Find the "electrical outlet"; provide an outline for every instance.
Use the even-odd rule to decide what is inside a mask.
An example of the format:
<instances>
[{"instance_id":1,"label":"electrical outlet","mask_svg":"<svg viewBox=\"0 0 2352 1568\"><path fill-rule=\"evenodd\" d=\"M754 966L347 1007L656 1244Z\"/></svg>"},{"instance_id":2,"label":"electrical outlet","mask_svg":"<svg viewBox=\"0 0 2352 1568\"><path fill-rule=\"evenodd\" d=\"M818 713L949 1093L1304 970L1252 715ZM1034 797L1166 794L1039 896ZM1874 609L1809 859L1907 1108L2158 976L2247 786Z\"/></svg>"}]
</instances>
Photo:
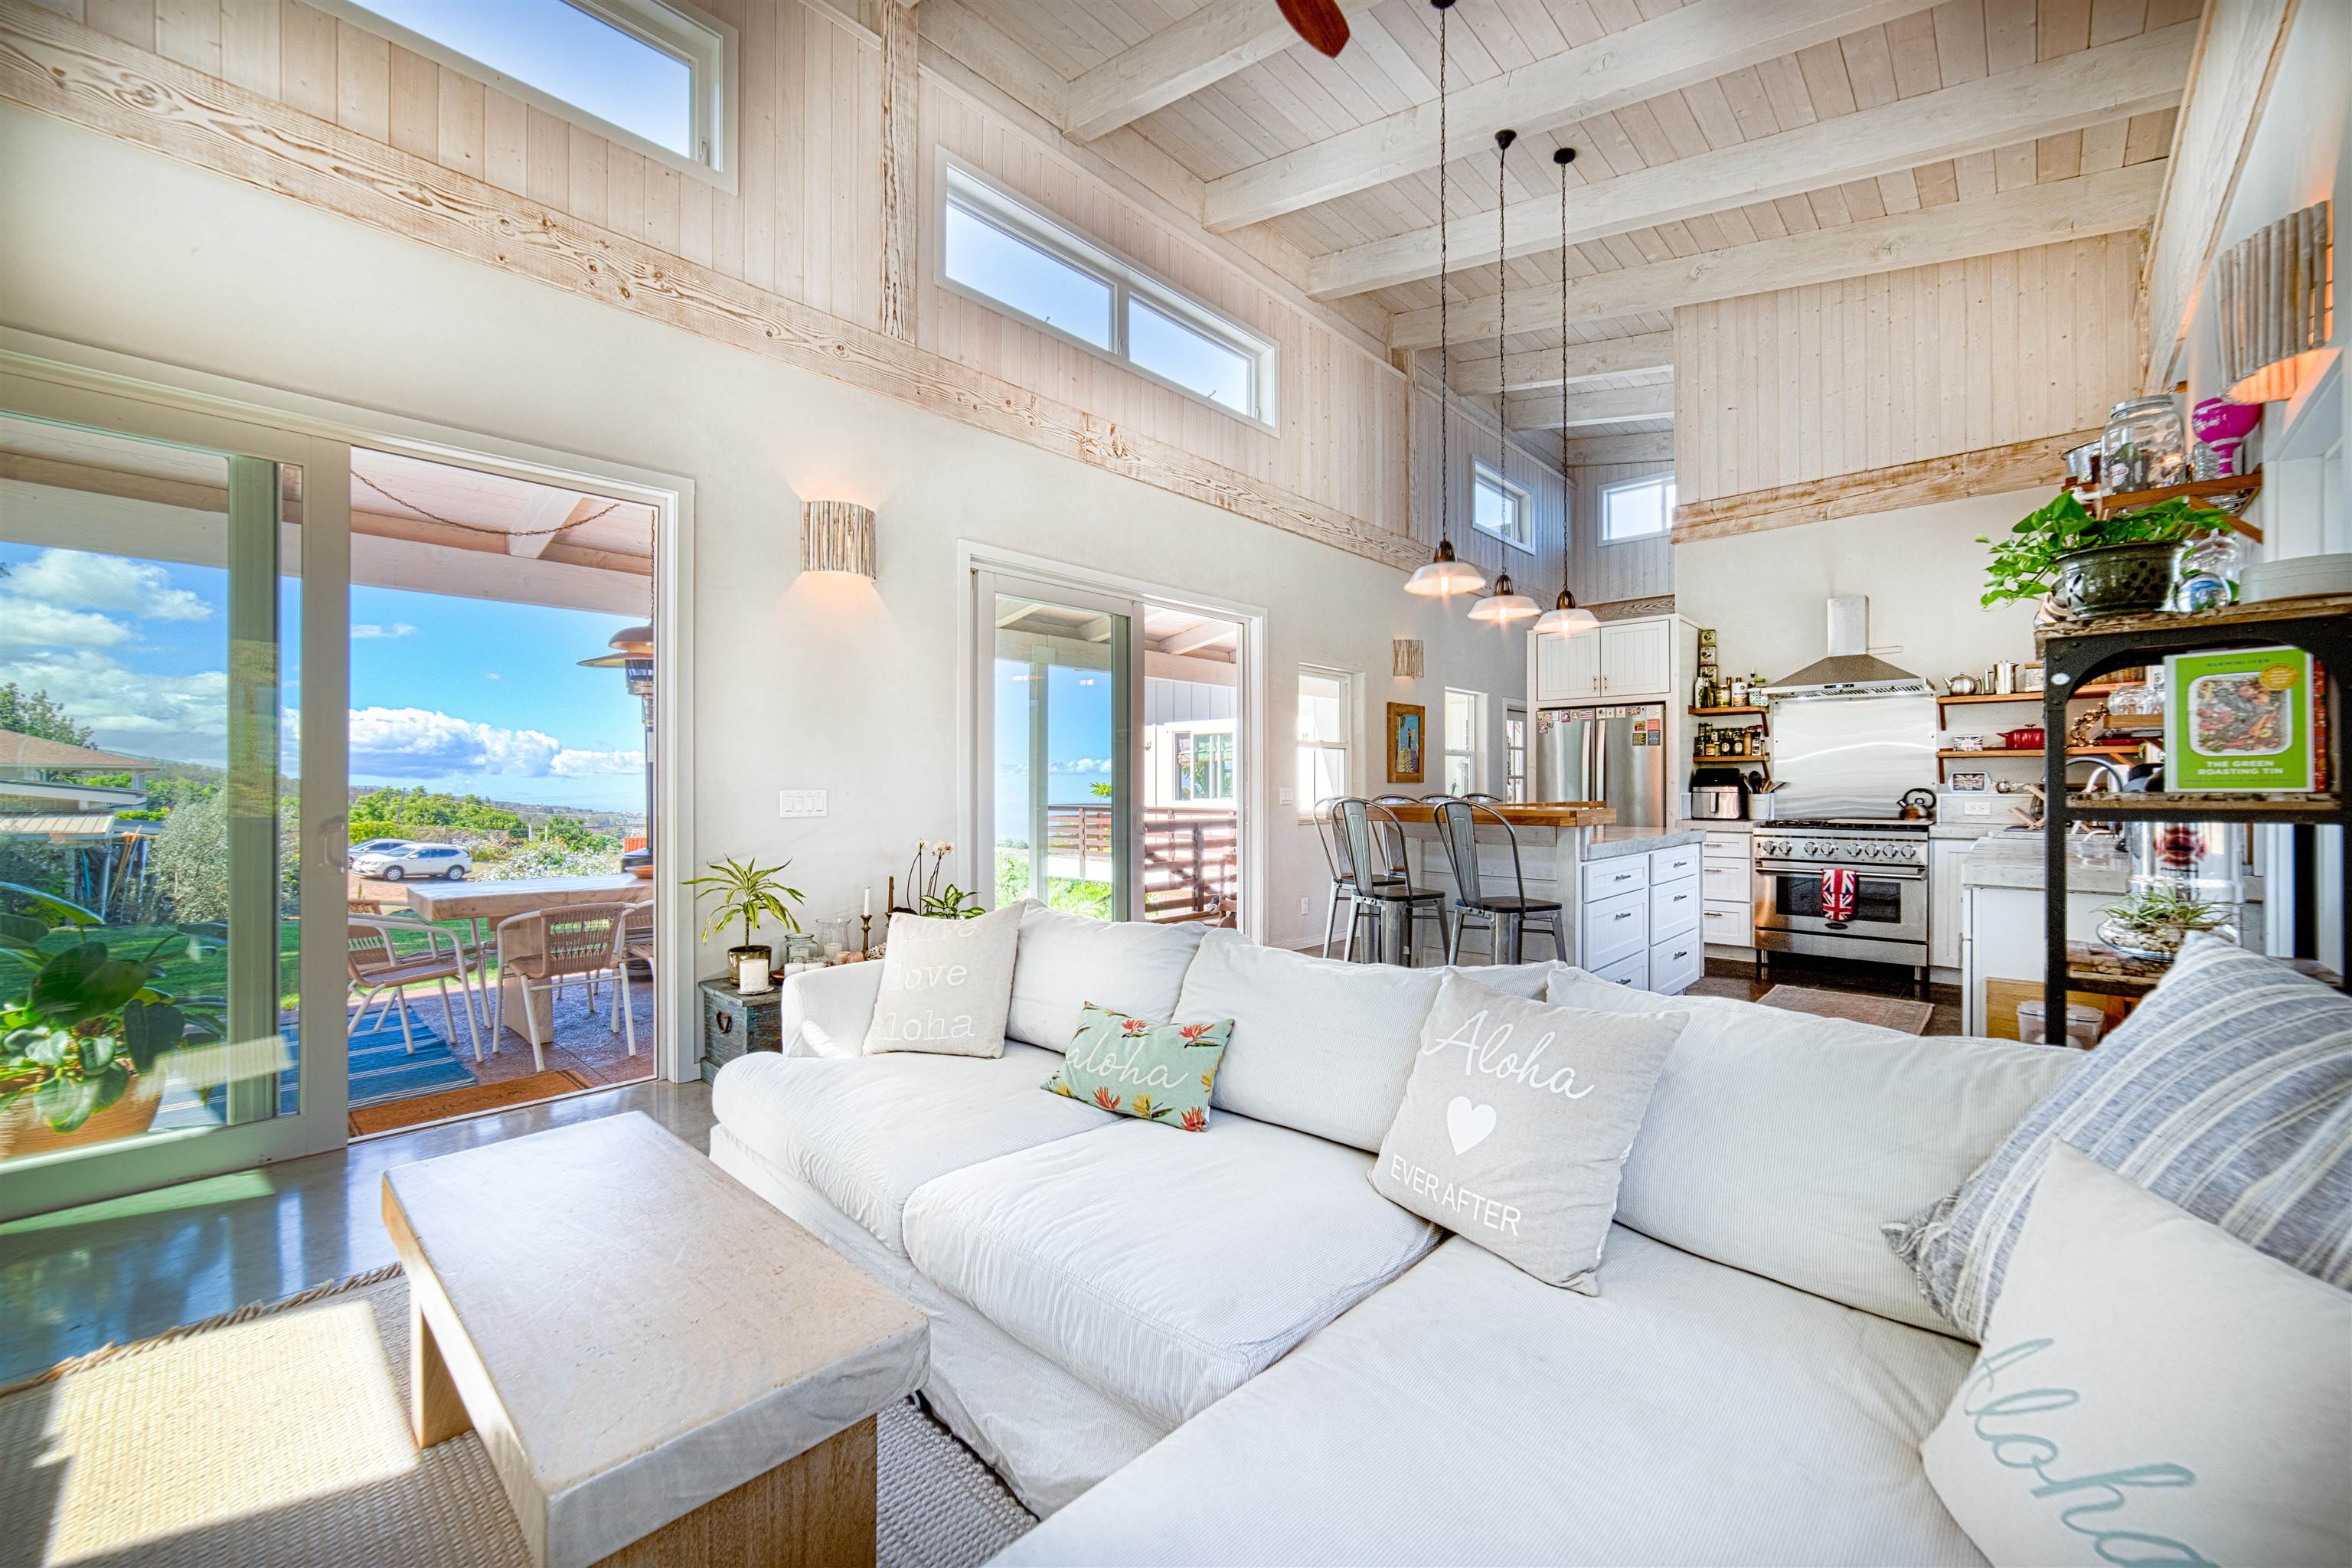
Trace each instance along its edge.
<instances>
[{"instance_id":1,"label":"electrical outlet","mask_svg":"<svg viewBox=\"0 0 2352 1568\"><path fill-rule=\"evenodd\" d=\"M1991 802L1969 801L1962 804L1962 813L1963 816L1980 817L1989 817L1991 814Z\"/></svg>"},{"instance_id":2,"label":"electrical outlet","mask_svg":"<svg viewBox=\"0 0 2352 1568\"><path fill-rule=\"evenodd\" d=\"M780 790L779 795L779 815L783 817L823 817L827 814L826 792L823 790Z\"/></svg>"},{"instance_id":3,"label":"electrical outlet","mask_svg":"<svg viewBox=\"0 0 2352 1568\"><path fill-rule=\"evenodd\" d=\"M1310 901L1308 897L1302 896L1299 900L1299 915L1302 921L1311 920L1310 908Z\"/></svg>"}]
</instances>

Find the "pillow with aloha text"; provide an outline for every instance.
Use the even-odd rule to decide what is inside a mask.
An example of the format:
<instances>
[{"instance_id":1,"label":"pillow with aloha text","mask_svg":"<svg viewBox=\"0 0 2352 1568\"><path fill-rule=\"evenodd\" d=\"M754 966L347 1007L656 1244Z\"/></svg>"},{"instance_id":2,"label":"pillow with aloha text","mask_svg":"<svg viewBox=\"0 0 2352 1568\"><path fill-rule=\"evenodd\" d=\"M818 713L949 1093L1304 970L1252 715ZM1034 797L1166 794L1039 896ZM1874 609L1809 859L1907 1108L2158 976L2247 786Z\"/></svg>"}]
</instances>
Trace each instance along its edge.
<instances>
[{"instance_id":1,"label":"pillow with aloha text","mask_svg":"<svg viewBox=\"0 0 2352 1568\"><path fill-rule=\"evenodd\" d=\"M1215 1073L1233 1030L1232 1019L1213 1024L1155 1023L1087 1003L1059 1070L1042 1086L1049 1091L1090 1102L1104 1110L1192 1131L1206 1131Z\"/></svg>"},{"instance_id":2,"label":"pillow with aloha text","mask_svg":"<svg viewBox=\"0 0 2352 1568\"><path fill-rule=\"evenodd\" d=\"M1425 1024L1404 1097L1370 1175L1375 1189L1394 1203L1488 1249L1545 1283L1595 1295L1601 1254L1614 1214L1621 1174L1664 1062L1688 1016L1616 1014L1551 1005L1506 994L1449 973Z\"/></svg>"},{"instance_id":3,"label":"pillow with aloha text","mask_svg":"<svg viewBox=\"0 0 2352 1568\"><path fill-rule=\"evenodd\" d=\"M903 1052L992 1058L1003 1055L1013 974L1023 907L1015 905L965 921L924 917L902 910L891 916L879 991L863 1046L864 1054Z\"/></svg>"}]
</instances>

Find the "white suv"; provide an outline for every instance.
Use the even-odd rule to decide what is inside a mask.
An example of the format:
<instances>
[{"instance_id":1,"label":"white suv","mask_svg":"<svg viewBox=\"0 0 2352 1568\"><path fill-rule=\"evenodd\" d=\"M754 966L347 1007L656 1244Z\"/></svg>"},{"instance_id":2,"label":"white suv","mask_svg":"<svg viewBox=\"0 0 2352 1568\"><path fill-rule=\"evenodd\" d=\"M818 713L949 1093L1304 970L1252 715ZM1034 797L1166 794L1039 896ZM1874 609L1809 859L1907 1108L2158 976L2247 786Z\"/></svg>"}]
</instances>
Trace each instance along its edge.
<instances>
[{"instance_id":1,"label":"white suv","mask_svg":"<svg viewBox=\"0 0 2352 1568\"><path fill-rule=\"evenodd\" d=\"M361 875L396 882L412 878L461 880L472 868L469 851L452 845L405 841L383 849L357 853L352 861L352 868Z\"/></svg>"}]
</instances>

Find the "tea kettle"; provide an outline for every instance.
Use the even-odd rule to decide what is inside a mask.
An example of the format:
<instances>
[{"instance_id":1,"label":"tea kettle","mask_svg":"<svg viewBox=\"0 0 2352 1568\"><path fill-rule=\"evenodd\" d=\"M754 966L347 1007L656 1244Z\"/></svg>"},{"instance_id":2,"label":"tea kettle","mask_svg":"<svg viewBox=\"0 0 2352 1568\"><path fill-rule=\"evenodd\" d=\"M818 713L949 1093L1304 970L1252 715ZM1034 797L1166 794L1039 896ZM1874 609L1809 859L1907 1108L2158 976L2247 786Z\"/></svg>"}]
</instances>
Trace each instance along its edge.
<instances>
[{"instance_id":1,"label":"tea kettle","mask_svg":"<svg viewBox=\"0 0 2352 1568\"><path fill-rule=\"evenodd\" d=\"M1904 793L1899 801L1899 814L1902 820L1911 821L1933 819L1937 800L1934 792L1925 788L1915 788Z\"/></svg>"},{"instance_id":2,"label":"tea kettle","mask_svg":"<svg viewBox=\"0 0 2352 1568\"><path fill-rule=\"evenodd\" d=\"M1979 681L1974 676L1963 673L1952 677L1948 683L1948 694L1956 697L1975 695L1979 689Z\"/></svg>"}]
</instances>

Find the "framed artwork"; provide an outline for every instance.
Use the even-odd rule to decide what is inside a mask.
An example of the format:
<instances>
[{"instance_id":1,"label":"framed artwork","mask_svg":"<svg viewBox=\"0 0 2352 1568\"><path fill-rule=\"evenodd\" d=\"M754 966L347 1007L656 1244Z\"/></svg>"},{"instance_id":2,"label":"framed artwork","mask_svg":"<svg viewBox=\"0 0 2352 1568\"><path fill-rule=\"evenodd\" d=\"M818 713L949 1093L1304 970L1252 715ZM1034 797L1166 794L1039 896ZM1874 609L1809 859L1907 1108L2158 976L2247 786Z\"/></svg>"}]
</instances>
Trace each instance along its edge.
<instances>
[{"instance_id":1,"label":"framed artwork","mask_svg":"<svg viewBox=\"0 0 2352 1568\"><path fill-rule=\"evenodd\" d=\"M1424 780L1425 706L1391 702L1387 704L1388 754L1387 783L1422 784Z\"/></svg>"},{"instance_id":2,"label":"framed artwork","mask_svg":"<svg viewBox=\"0 0 2352 1568\"><path fill-rule=\"evenodd\" d=\"M1990 775L1984 772L1957 771L1949 775L1946 787L1953 793L1990 793Z\"/></svg>"}]
</instances>

